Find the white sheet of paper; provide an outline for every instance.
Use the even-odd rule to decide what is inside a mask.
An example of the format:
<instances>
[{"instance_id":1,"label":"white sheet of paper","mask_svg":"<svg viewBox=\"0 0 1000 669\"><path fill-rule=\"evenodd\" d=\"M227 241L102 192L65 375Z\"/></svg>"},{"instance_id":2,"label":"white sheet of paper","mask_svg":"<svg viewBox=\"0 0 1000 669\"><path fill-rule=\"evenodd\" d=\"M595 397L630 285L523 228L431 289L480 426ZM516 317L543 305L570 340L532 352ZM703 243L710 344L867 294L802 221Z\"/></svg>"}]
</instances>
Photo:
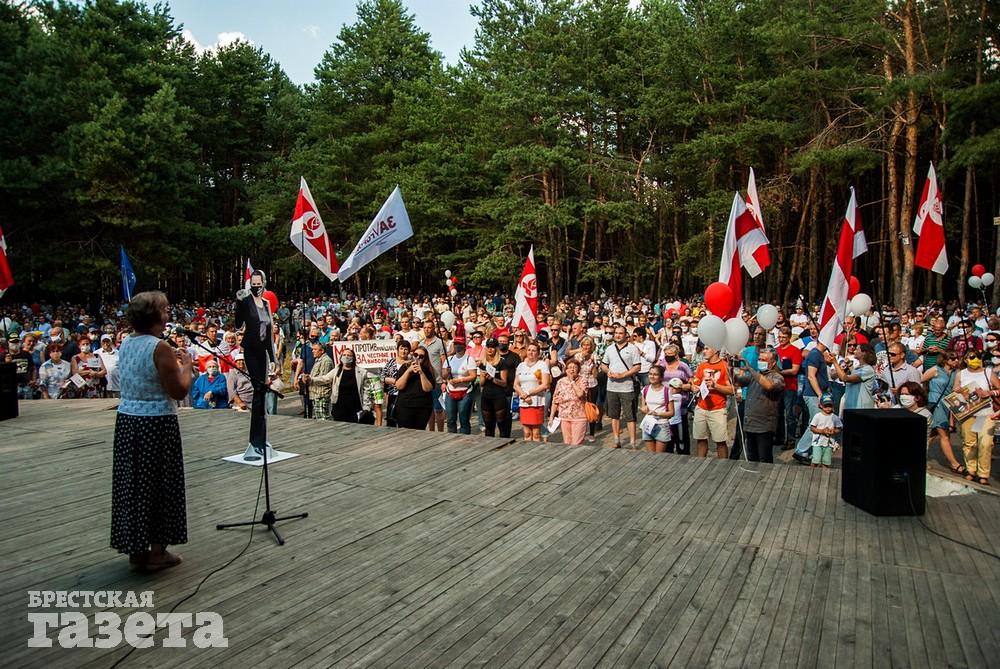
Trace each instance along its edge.
<instances>
[{"instance_id":1,"label":"white sheet of paper","mask_svg":"<svg viewBox=\"0 0 1000 669\"><path fill-rule=\"evenodd\" d=\"M495 367L491 364L487 362L485 365L485 370L488 377L495 377L497 371Z\"/></svg>"},{"instance_id":2,"label":"white sheet of paper","mask_svg":"<svg viewBox=\"0 0 1000 669\"><path fill-rule=\"evenodd\" d=\"M447 395L443 392L439 397L439 403L441 407L442 410L446 410L446 399Z\"/></svg>"},{"instance_id":3,"label":"white sheet of paper","mask_svg":"<svg viewBox=\"0 0 1000 669\"><path fill-rule=\"evenodd\" d=\"M709 389L705 380L703 380L699 387L699 393L701 398L704 399L709 395Z\"/></svg>"},{"instance_id":4,"label":"white sheet of paper","mask_svg":"<svg viewBox=\"0 0 1000 669\"><path fill-rule=\"evenodd\" d=\"M975 417L971 430L971 431L978 434L982 432L984 428L985 423L987 416L985 415L979 415Z\"/></svg>"},{"instance_id":5,"label":"white sheet of paper","mask_svg":"<svg viewBox=\"0 0 1000 669\"><path fill-rule=\"evenodd\" d=\"M548 425L548 429L550 433L554 433L559 427L561 423L561 419L557 417L552 417Z\"/></svg>"},{"instance_id":6,"label":"white sheet of paper","mask_svg":"<svg viewBox=\"0 0 1000 669\"><path fill-rule=\"evenodd\" d=\"M640 423L640 427L641 431L647 434L652 434L657 426L657 422L656 418L651 415L646 415Z\"/></svg>"},{"instance_id":7,"label":"white sheet of paper","mask_svg":"<svg viewBox=\"0 0 1000 669\"><path fill-rule=\"evenodd\" d=\"M73 374L68 380L78 387L83 387L87 383L80 374Z\"/></svg>"}]
</instances>

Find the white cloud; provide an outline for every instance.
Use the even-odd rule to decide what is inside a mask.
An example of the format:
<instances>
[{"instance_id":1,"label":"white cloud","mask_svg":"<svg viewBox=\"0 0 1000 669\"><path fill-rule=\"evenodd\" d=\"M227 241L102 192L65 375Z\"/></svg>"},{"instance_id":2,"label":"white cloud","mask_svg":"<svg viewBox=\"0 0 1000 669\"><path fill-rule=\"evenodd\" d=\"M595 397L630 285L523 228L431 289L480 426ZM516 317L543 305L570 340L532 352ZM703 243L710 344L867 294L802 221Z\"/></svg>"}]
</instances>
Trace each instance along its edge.
<instances>
[{"instance_id":1,"label":"white cloud","mask_svg":"<svg viewBox=\"0 0 1000 669\"><path fill-rule=\"evenodd\" d=\"M238 41L244 41L253 44L253 41L247 37L244 33L237 31L230 31L218 33L214 43L207 45L201 43L190 29L185 28L182 32L182 38L194 46L197 53L201 54L207 52L214 51Z\"/></svg>"},{"instance_id":2,"label":"white cloud","mask_svg":"<svg viewBox=\"0 0 1000 669\"><path fill-rule=\"evenodd\" d=\"M313 39L318 39L320 31L320 27L316 25L309 25L302 28L302 32L308 36Z\"/></svg>"}]
</instances>

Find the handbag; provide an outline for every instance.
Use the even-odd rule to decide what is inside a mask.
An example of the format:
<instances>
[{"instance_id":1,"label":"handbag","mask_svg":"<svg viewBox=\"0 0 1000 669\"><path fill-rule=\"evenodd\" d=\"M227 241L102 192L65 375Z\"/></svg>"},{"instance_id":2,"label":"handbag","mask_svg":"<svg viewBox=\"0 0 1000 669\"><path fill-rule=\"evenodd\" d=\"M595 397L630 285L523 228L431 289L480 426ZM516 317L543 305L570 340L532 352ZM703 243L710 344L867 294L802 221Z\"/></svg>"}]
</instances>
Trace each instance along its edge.
<instances>
[{"instance_id":1,"label":"handbag","mask_svg":"<svg viewBox=\"0 0 1000 669\"><path fill-rule=\"evenodd\" d=\"M584 411L586 419L588 423L597 423L600 419L601 415L599 407L594 403L588 401L584 403Z\"/></svg>"}]
</instances>

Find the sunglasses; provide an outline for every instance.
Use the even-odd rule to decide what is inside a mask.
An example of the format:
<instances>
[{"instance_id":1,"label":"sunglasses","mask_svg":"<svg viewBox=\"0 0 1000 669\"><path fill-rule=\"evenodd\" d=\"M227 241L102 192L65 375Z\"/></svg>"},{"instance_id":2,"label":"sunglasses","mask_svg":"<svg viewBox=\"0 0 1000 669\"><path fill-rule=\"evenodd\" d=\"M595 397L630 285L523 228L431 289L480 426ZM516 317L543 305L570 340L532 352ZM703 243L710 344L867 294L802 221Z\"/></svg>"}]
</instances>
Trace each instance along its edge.
<instances>
[{"instance_id":1,"label":"sunglasses","mask_svg":"<svg viewBox=\"0 0 1000 669\"><path fill-rule=\"evenodd\" d=\"M426 359L426 356L424 355L414 355L413 358L418 360L422 360Z\"/></svg>"}]
</instances>

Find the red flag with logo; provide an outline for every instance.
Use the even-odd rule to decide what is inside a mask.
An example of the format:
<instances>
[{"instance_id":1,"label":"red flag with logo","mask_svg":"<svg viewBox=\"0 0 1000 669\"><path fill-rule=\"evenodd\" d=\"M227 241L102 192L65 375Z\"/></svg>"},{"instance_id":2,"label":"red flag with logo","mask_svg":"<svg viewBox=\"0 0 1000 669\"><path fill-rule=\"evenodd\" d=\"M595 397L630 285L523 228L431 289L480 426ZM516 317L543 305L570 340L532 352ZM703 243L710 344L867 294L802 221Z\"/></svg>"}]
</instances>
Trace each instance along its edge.
<instances>
[{"instance_id":1,"label":"red flag with logo","mask_svg":"<svg viewBox=\"0 0 1000 669\"><path fill-rule=\"evenodd\" d=\"M949 266L946 252L945 235L943 227L943 208L934 167L931 162L913 227L915 234L920 235L914 260L915 265L943 275L947 272Z\"/></svg>"},{"instance_id":2,"label":"red flag with logo","mask_svg":"<svg viewBox=\"0 0 1000 669\"><path fill-rule=\"evenodd\" d=\"M14 281L7 256L7 246L2 229L0 229L0 292L5 291L10 287L14 285Z\"/></svg>"},{"instance_id":3,"label":"red flag with logo","mask_svg":"<svg viewBox=\"0 0 1000 669\"><path fill-rule=\"evenodd\" d=\"M867 251L867 244L853 186L847 210L843 219L835 258L827 291L820 314L820 327L819 340L828 348L835 346L835 338L840 332L845 320L849 291L849 281L853 271L853 260Z\"/></svg>"},{"instance_id":4,"label":"red flag with logo","mask_svg":"<svg viewBox=\"0 0 1000 669\"><path fill-rule=\"evenodd\" d=\"M246 265L244 273L244 288L249 291L251 280L251 276L253 272L253 269L249 259L249 257L246 262Z\"/></svg>"},{"instance_id":5,"label":"red flag with logo","mask_svg":"<svg viewBox=\"0 0 1000 669\"><path fill-rule=\"evenodd\" d=\"M537 306L538 298L536 272L532 245L529 250L515 294L515 311L511 324L512 328L523 328L532 335L537 334L538 330L537 315Z\"/></svg>"},{"instance_id":6,"label":"red flag with logo","mask_svg":"<svg viewBox=\"0 0 1000 669\"><path fill-rule=\"evenodd\" d=\"M334 249L310 192L304 176L301 181L290 233L290 241L325 275L331 280L336 279L340 268Z\"/></svg>"}]
</instances>

